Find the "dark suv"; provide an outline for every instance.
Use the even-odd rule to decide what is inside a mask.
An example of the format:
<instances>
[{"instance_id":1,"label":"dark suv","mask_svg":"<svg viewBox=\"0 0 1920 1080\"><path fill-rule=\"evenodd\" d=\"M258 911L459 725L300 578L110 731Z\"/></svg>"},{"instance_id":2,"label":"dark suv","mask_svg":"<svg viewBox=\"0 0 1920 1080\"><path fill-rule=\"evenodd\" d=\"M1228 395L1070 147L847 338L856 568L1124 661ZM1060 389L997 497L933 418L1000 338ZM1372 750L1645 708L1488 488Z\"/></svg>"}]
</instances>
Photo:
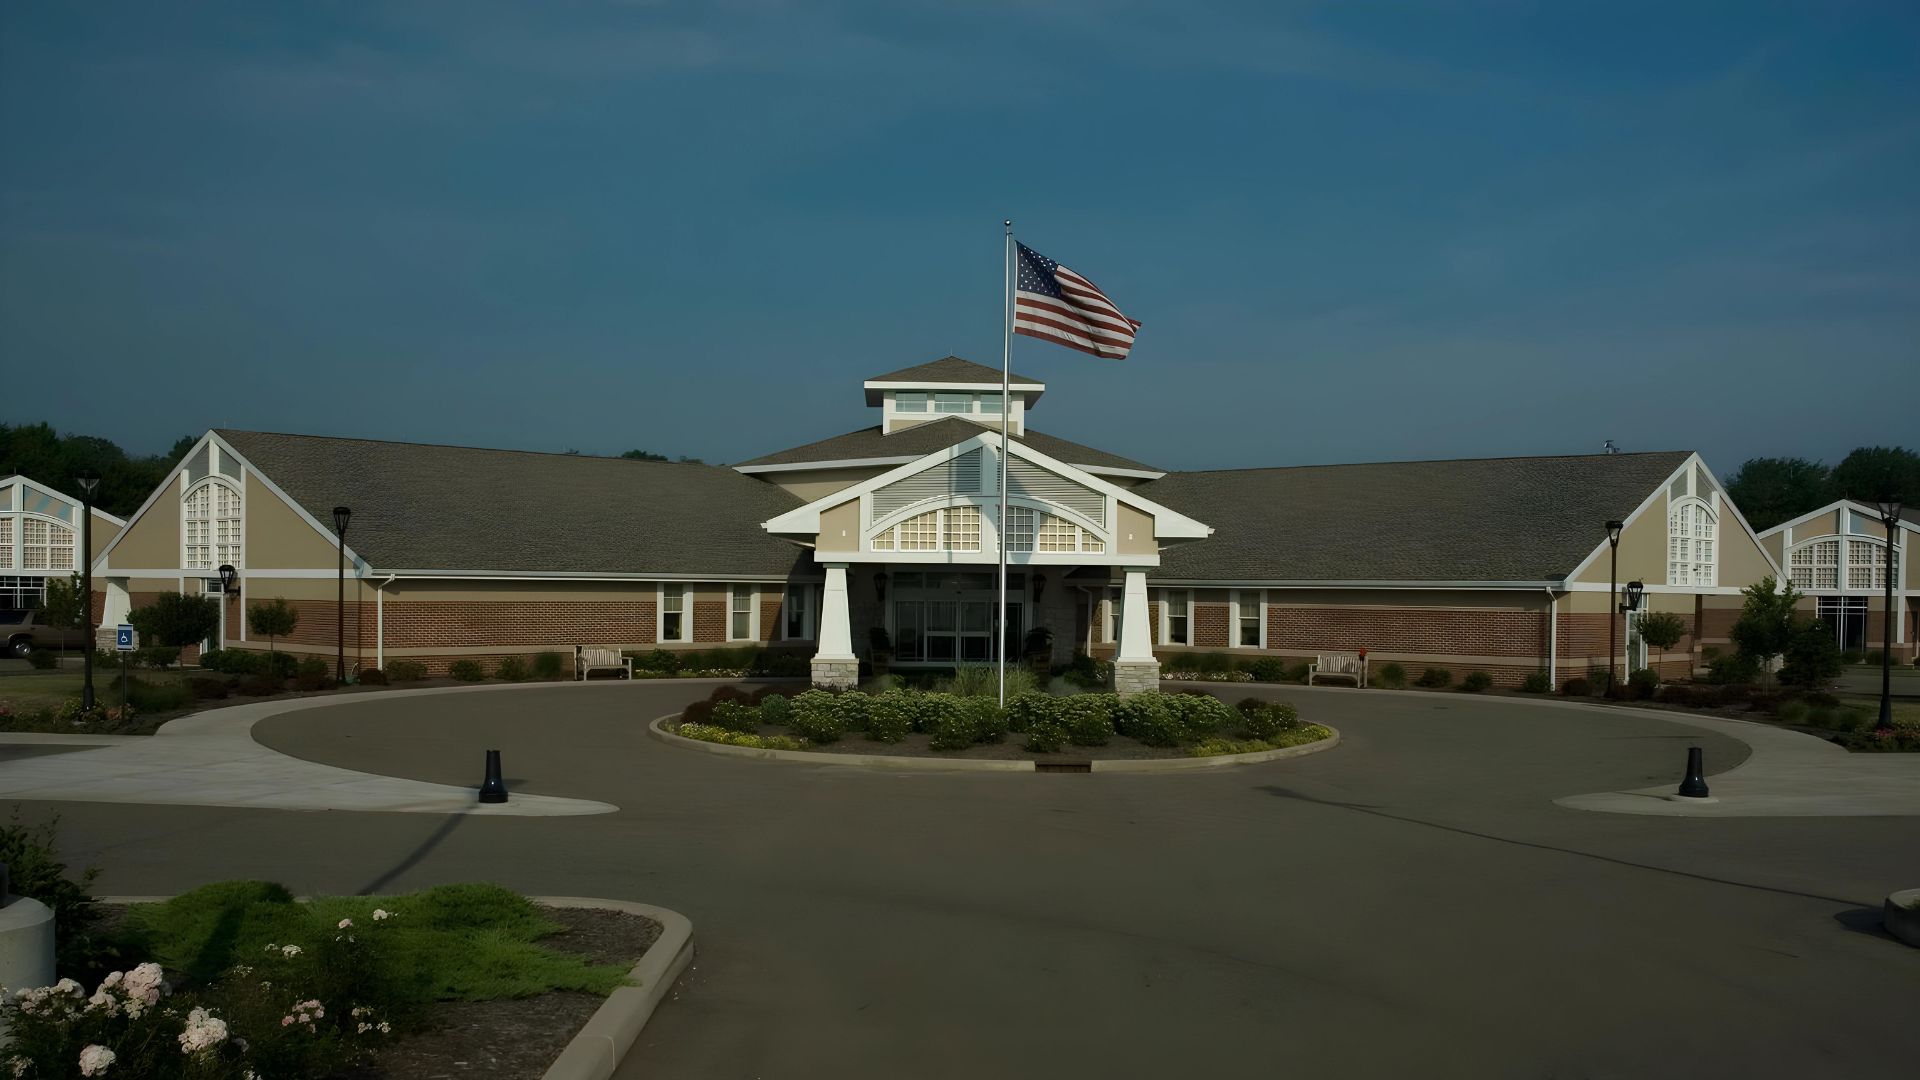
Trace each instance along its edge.
<instances>
[{"instance_id":1,"label":"dark suv","mask_svg":"<svg viewBox=\"0 0 1920 1080\"><path fill-rule=\"evenodd\" d=\"M39 611L26 609L0 609L0 637L5 639L7 656L24 657L35 649L76 649L83 646L87 638L86 630L81 627L61 629L48 626L38 621Z\"/></svg>"}]
</instances>

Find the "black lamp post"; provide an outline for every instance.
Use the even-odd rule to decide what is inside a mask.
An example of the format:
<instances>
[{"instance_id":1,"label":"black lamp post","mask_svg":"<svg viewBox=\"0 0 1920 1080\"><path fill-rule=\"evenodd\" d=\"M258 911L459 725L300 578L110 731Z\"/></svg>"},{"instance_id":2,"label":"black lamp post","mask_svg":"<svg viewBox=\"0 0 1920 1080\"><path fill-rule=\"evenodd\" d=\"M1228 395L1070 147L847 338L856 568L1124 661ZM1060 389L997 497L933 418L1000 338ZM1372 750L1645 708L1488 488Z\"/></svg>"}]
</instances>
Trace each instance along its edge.
<instances>
[{"instance_id":1,"label":"black lamp post","mask_svg":"<svg viewBox=\"0 0 1920 1080\"><path fill-rule=\"evenodd\" d=\"M1644 592L1644 585L1642 581L1635 580L1627 583L1624 590L1625 598L1619 605L1619 610L1623 615L1639 610ZM1633 673L1629 664L1629 677ZM1626 642L1625 644L1630 650L1630 642Z\"/></svg>"},{"instance_id":2,"label":"black lamp post","mask_svg":"<svg viewBox=\"0 0 1920 1080\"><path fill-rule=\"evenodd\" d=\"M1609 520L1605 524L1610 550L1610 599L1618 599L1617 573L1617 547L1624 524L1621 520ZM1610 610L1609 617L1609 634L1608 677L1607 689L1610 694L1616 682L1616 648L1617 618L1615 613Z\"/></svg>"},{"instance_id":3,"label":"black lamp post","mask_svg":"<svg viewBox=\"0 0 1920 1080\"><path fill-rule=\"evenodd\" d=\"M221 583L222 590L223 604L230 604L234 597L237 575L237 569L232 564L222 564L217 569L218 576ZM221 623L221 640L217 647L224 648L227 631L226 620L223 607L223 615Z\"/></svg>"},{"instance_id":4,"label":"black lamp post","mask_svg":"<svg viewBox=\"0 0 1920 1080\"><path fill-rule=\"evenodd\" d=\"M1878 507L1886 532L1887 546L1885 564L1885 603L1883 625L1883 683L1878 718L1875 726L1877 731L1890 731L1892 727L1890 676L1894 623L1893 586L1896 570L1896 537L1895 528L1901 518L1902 508L1898 499L1879 502Z\"/></svg>"},{"instance_id":5,"label":"black lamp post","mask_svg":"<svg viewBox=\"0 0 1920 1080\"><path fill-rule=\"evenodd\" d=\"M89 469L81 472L75 477L82 494L82 525L81 556L83 567L83 585L80 600L83 606L86 633L83 643L83 684L82 709L90 712L96 705L93 681L93 655L96 647L92 603L91 570L91 528L92 498L100 479L98 474Z\"/></svg>"},{"instance_id":6,"label":"black lamp post","mask_svg":"<svg viewBox=\"0 0 1920 1080\"><path fill-rule=\"evenodd\" d=\"M337 646L336 681L345 683L344 664L344 538L352 512L348 506L336 506L333 511L338 547L337 606L336 616Z\"/></svg>"}]
</instances>

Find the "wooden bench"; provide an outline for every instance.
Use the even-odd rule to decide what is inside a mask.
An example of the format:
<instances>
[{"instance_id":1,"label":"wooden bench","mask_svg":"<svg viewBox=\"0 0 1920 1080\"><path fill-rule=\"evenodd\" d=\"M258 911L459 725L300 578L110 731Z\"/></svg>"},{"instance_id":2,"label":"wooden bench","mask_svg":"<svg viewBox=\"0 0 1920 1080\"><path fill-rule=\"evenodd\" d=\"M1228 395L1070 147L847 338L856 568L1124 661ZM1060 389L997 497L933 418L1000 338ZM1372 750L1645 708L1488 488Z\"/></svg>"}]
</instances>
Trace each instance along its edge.
<instances>
[{"instance_id":1,"label":"wooden bench","mask_svg":"<svg viewBox=\"0 0 1920 1080\"><path fill-rule=\"evenodd\" d=\"M1309 668L1307 684L1312 686L1316 678L1333 677L1351 679L1357 687L1367 687L1367 665L1365 656L1357 653L1328 653L1317 655L1315 663Z\"/></svg>"},{"instance_id":2,"label":"wooden bench","mask_svg":"<svg viewBox=\"0 0 1920 1080\"><path fill-rule=\"evenodd\" d=\"M593 670L609 669L622 671L624 678L632 679L632 659L623 655L617 648L611 648L578 646L576 650L576 681L584 681Z\"/></svg>"}]
</instances>

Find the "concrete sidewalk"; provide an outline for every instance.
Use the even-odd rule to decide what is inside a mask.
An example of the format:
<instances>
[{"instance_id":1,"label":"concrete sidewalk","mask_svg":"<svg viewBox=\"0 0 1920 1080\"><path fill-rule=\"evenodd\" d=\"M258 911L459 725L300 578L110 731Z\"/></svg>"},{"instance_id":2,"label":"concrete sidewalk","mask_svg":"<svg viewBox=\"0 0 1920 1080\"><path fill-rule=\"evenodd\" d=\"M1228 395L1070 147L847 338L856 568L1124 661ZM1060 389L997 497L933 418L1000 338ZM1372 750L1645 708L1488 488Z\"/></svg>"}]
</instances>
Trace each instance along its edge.
<instances>
[{"instance_id":1,"label":"concrete sidewalk","mask_svg":"<svg viewBox=\"0 0 1920 1080\"><path fill-rule=\"evenodd\" d=\"M252 738L252 727L267 716L318 708L349 707L365 696L253 703L208 711L172 721L149 738L0 732L0 745L60 747L68 751L0 760L0 799L189 805L294 810L378 811L493 816L568 816L610 813L618 807L603 802L514 793L506 804L479 805L476 789L365 773L294 758L261 745ZM389 692L381 696L432 695L490 689L461 687Z\"/></svg>"},{"instance_id":2,"label":"concrete sidewalk","mask_svg":"<svg viewBox=\"0 0 1920 1080\"><path fill-rule=\"evenodd\" d=\"M1727 772L1712 776L1712 761L1708 761L1710 800L1681 799L1675 795L1682 773L1678 760L1673 783L1659 787L1568 796L1554 800L1556 804L1573 809L1641 815L1704 817L1860 816L1920 816L1920 754L1856 754L1820 738L1759 723L1662 711L1657 714L1663 720L1725 735L1747 743L1752 752L1746 762Z\"/></svg>"}]
</instances>

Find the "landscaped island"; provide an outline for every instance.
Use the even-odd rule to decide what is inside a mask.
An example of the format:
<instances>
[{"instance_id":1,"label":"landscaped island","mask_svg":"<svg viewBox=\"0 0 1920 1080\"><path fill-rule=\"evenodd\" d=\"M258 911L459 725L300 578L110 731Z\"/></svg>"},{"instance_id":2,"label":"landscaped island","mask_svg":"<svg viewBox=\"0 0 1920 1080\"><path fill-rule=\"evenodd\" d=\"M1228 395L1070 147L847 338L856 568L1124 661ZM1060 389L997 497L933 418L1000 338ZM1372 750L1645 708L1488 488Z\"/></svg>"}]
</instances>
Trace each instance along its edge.
<instances>
[{"instance_id":1,"label":"landscaped island","mask_svg":"<svg viewBox=\"0 0 1920 1080\"><path fill-rule=\"evenodd\" d=\"M707 700L687 707L672 732L686 738L760 749L835 752L852 743L856 752L900 754L934 753L983 758L1054 754L1074 746L1085 756L1120 757L1217 756L1277 750L1330 738L1331 729L1301 722L1293 705L1248 697L1236 708L1205 692L1052 695L1031 688L1031 679L1001 707L990 685L961 673L952 685L961 692L926 692L893 685L876 692L805 690L791 697L781 688L763 688L750 694L736 687L718 687Z\"/></svg>"}]
</instances>

